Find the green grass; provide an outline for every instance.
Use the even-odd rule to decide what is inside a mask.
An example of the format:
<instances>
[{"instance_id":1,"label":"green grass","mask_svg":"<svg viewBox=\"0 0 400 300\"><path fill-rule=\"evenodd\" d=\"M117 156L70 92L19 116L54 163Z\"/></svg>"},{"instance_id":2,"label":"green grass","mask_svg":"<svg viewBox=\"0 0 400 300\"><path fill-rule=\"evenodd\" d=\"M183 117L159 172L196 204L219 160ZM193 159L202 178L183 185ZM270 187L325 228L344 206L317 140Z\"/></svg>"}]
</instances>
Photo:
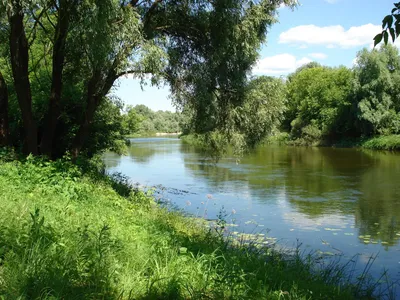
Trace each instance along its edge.
<instances>
[{"instance_id":1,"label":"green grass","mask_svg":"<svg viewBox=\"0 0 400 300\"><path fill-rule=\"evenodd\" d=\"M400 135L390 135L386 136L381 136L372 138L362 143L361 145L363 148L377 150L392 150L390 151L396 150L400 150Z\"/></svg>"},{"instance_id":2,"label":"green grass","mask_svg":"<svg viewBox=\"0 0 400 300\"><path fill-rule=\"evenodd\" d=\"M350 285L339 264L321 269L313 256L290 255L254 244L247 246L237 241L231 243L215 230L204 226L204 221L167 210L157 205L148 193L131 189L125 178L117 175L111 179L94 171L86 172L67 161L48 162L30 158L23 162L6 160L0 154L0 299L352 299L364 291L361 285Z\"/></svg>"}]
</instances>

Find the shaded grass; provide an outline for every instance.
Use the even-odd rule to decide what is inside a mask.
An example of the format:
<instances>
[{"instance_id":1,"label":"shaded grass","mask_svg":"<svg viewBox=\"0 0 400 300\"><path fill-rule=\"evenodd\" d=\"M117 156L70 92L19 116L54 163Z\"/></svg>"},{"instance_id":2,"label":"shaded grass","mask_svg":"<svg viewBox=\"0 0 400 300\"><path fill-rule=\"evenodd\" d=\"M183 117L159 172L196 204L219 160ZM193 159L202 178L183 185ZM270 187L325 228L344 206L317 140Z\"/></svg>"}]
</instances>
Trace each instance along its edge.
<instances>
[{"instance_id":1,"label":"shaded grass","mask_svg":"<svg viewBox=\"0 0 400 300\"><path fill-rule=\"evenodd\" d=\"M51 162L29 158L23 162L0 162L0 201L2 205L0 212L0 296L6 299L327 299L350 299L371 294L368 290L349 284L340 267L318 268L318 261L311 256L304 257L297 252L288 254L254 244L246 246L239 242L229 242L221 233L206 227L203 220L186 217L177 212L172 212L155 204L150 194L135 190L127 191L126 186L130 184L118 176L111 179L93 171L83 173L82 169L65 160Z\"/></svg>"}]
</instances>

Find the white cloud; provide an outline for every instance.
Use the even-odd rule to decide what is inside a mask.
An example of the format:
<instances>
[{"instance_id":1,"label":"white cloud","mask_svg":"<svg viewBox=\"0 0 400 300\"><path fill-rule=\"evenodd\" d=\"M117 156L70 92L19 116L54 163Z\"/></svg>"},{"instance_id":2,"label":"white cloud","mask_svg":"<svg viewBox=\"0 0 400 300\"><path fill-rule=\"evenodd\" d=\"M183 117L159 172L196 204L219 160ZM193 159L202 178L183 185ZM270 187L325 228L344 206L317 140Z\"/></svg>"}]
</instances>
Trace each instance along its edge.
<instances>
[{"instance_id":1,"label":"white cloud","mask_svg":"<svg viewBox=\"0 0 400 300\"><path fill-rule=\"evenodd\" d=\"M285 54L280 54L263 58L259 60L253 70L253 73L260 75L262 74L279 75L284 75L294 71L299 67L312 61L312 60L307 57L305 57L298 59L294 56L290 54L284 53Z\"/></svg>"},{"instance_id":2,"label":"white cloud","mask_svg":"<svg viewBox=\"0 0 400 300\"><path fill-rule=\"evenodd\" d=\"M371 44L374 36L381 31L381 25L374 25L369 23L364 25L352 27L346 30L340 25L321 27L314 25L303 25L291 28L287 31L281 33L279 39L279 43L292 44L301 46L306 44L311 45L324 45L328 48L340 47L343 48L348 48L367 45Z\"/></svg>"},{"instance_id":3,"label":"white cloud","mask_svg":"<svg viewBox=\"0 0 400 300\"><path fill-rule=\"evenodd\" d=\"M338 2L338 0L323 0L326 2L330 4L334 4Z\"/></svg>"},{"instance_id":4,"label":"white cloud","mask_svg":"<svg viewBox=\"0 0 400 300\"><path fill-rule=\"evenodd\" d=\"M316 59L326 59L328 56L326 54L322 53L310 53L309 56Z\"/></svg>"}]
</instances>

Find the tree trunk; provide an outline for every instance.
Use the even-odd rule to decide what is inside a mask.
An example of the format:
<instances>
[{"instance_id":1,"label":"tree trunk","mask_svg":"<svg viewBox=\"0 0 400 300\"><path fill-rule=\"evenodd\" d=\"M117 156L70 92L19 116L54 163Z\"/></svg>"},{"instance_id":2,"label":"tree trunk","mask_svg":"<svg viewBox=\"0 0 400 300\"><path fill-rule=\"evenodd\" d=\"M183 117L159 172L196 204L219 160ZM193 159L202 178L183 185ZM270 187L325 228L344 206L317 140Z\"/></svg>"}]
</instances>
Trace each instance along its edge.
<instances>
[{"instance_id":1,"label":"tree trunk","mask_svg":"<svg viewBox=\"0 0 400 300\"><path fill-rule=\"evenodd\" d=\"M38 151L37 138L37 126L34 120L32 110L32 103L31 88L29 78L28 67L29 57L28 52L29 48L24 28L24 18L21 5L19 1L15 1L15 7L11 9L8 13L10 28L10 33L9 40L10 44L11 62L14 84L20 109L21 111L25 137L25 152L37 155Z\"/></svg>"},{"instance_id":2,"label":"tree trunk","mask_svg":"<svg viewBox=\"0 0 400 300\"><path fill-rule=\"evenodd\" d=\"M43 134L41 139L40 148L41 153L50 157L52 156L53 144L54 137L58 119L59 119L61 112L61 96L63 84L62 79L65 56L65 47L69 25L70 13L65 0L60 2L59 13L55 31L52 64L52 83L49 101L49 105L44 122Z\"/></svg>"},{"instance_id":3,"label":"tree trunk","mask_svg":"<svg viewBox=\"0 0 400 300\"><path fill-rule=\"evenodd\" d=\"M8 116L8 91L7 86L3 77L2 73L0 71L0 146L7 146L8 144L9 131Z\"/></svg>"},{"instance_id":4,"label":"tree trunk","mask_svg":"<svg viewBox=\"0 0 400 300\"><path fill-rule=\"evenodd\" d=\"M87 100L87 105L86 110L78 131L74 139L71 152L73 158L77 157L82 149L89 134L91 125L92 124L95 112L101 100L100 96L88 95Z\"/></svg>"},{"instance_id":5,"label":"tree trunk","mask_svg":"<svg viewBox=\"0 0 400 300\"><path fill-rule=\"evenodd\" d=\"M88 84L87 104L85 113L80 124L80 126L72 144L71 151L73 158L77 157L82 149L89 134L91 125L93 122L93 120L96 110L100 104L103 97L107 95L117 77L116 72L114 68L109 70L107 77L101 83L99 79L101 77L100 72L95 72ZM117 64L114 62L113 66Z\"/></svg>"}]
</instances>

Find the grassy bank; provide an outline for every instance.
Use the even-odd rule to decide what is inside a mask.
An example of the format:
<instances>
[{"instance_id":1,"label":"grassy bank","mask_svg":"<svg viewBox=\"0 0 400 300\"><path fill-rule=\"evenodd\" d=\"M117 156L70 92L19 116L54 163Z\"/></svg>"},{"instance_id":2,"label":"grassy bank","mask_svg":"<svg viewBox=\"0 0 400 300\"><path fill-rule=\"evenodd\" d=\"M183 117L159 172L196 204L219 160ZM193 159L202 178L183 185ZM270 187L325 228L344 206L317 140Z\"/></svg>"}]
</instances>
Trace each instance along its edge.
<instances>
[{"instance_id":1,"label":"grassy bank","mask_svg":"<svg viewBox=\"0 0 400 300\"><path fill-rule=\"evenodd\" d=\"M400 150L400 135L391 135L387 136L383 136L372 138L366 141L361 143L362 148L377 150L389 150L393 151L396 150L396 151Z\"/></svg>"},{"instance_id":2,"label":"grassy bank","mask_svg":"<svg viewBox=\"0 0 400 300\"><path fill-rule=\"evenodd\" d=\"M319 140L308 140L303 138L292 140L289 134L283 132L269 137L264 140L264 144L284 145L299 146L315 146L347 148L362 148L374 150L381 150L396 151L400 150L400 135L394 135L380 136L369 138L347 139L331 142L333 141Z\"/></svg>"},{"instance_id":3,"label":"grassy bank","mask_svg":"<svg viewBox=\"0 0 400 300\"><path fill-rule=\"evenodd\" d=\"M184 216L177 212L171 212L155 204L151 196L147 193L131 189L124 178L115 175L112 179L100 174L91 167L79 168L68 161L47 162L36 159L29 159L23 162L15 161L0 161L0 200L2 204L0 215L0 296L4 299L351 299L363 292L362 285L349 285L342 268L336 266L320 269L314 258L303 259L297 254L289 256L269 248L230 242L219 235L215 229L208 229L201 220Z\"/></svg>"}]
</instances>

